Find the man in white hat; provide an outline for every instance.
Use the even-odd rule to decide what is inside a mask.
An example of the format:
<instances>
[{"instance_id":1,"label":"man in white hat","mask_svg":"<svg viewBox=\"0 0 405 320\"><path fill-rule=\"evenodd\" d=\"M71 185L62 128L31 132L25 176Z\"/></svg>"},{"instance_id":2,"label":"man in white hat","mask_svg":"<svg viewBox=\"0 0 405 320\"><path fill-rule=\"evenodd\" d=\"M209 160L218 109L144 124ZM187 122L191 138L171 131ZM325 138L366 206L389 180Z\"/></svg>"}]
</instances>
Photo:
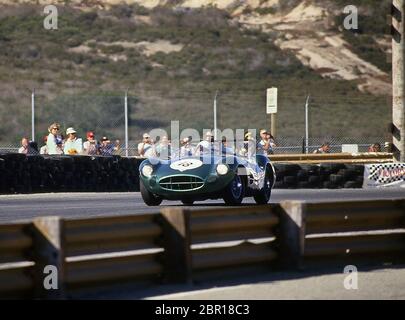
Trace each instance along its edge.
<instances>
[{"instance_id":1,"label":"man in white hat","mask_svg":"<svg viewBox=\"0 0 405 320\"><path fill-rule=\"evenodd\" d=\"M67 154L71 155L76 154L81 154L83 150L83 145L82 140L81 138L77 138L75 129L71 127L69 128L68 128L66 132L67 138L64 145L64 153Z\"/></svg>"},{"instance_id":2,"label":"man in white hat","mask_svg":"<svg viewBox=\"0 0 405 320\"><path fill-rule=\"evenodd\" d=\"M145 133L144 132L142 142L138 144L138 152L139 156L148 158L151 157L155 156L156 154L153 142L149 134Z\"/></svg>"}]
</instances>

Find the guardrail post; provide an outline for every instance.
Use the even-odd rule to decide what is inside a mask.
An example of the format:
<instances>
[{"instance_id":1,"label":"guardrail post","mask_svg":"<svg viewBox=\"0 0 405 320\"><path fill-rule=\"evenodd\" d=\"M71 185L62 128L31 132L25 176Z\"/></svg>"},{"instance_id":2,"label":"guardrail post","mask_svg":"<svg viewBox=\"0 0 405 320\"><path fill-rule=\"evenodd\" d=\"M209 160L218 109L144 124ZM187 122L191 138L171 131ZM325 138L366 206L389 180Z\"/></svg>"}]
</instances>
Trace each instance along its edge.
<instances>
[{"instance_id":1,"label":"guardrail post","mask_svg":"<svg viewBox=\"0 0 405 320\"><path fill-rule=\"evenodd\" d=\"M35 272L34 278L35 286L35 292L36 298L45 299L63 299L65 296L65 264L64 241L64 221L55 215L50 217L42 217L33 219L33 238L34 250Z\"/></svg>"},{"instance_id":2,"label":"guardrail post","mask_svg":"<svg viewBox=\"0 0 405 320\"><path fill-rule=\"evenodd\" d=\"M190 211L179 208L165 208L160 211L163 218L163 244L165 251L164 267L165 273L165 281L172 282L183 282L190 283L192 279L192 263L191 246L190 223Z\"/></svg>"},{"instance_id":3,"label":"guardrail post","mask_svg":"<svg viewBox=\"0 0 405 320\"><path fill-rule=\"evenodd\" d=\"M279 247L280 267L290 269L302 269L302 258L304 253L305 239L305 228L306 204L298 201L288 201L286 202L281 202L279 206L275 210L279 216L280 222L279 231L277 235L278 239Z\"/></svg>"}]
</instances>

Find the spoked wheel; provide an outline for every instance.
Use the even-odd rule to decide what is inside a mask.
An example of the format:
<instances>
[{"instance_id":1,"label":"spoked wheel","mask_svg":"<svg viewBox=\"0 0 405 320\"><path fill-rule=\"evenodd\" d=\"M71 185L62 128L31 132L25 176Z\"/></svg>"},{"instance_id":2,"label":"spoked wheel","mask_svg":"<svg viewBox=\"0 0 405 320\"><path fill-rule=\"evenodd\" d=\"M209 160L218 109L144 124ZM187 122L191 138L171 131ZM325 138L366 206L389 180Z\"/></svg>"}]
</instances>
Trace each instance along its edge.
<instances>
[{"instance_id":1,"label":"spoked wheel","mask_svg":"<svg viewBox=\"0 0 405 320\"><path fill-rule=\"evenodd\" d=\"M140 190L142 198L146 205L151 206L159 206L161 203L163 199L154 195L154 194L148 191L145 187L142 181L140 181Z\"/></svg>"},{"instance_id":2,"label":"spoked wheel","mask_svg":"<svg viewBox=\"0 0 405 320\"><path fill-rule=\"evenodd\" d=\"M192 206L194 204L194 200L181 200L182 203L187 206Z\"/></svg>"},{"instance_id":3,"label":"spoked wheel","mask_svg":"<svg viewBox=\"0 0 405 320\"><path fill-rule=\"evenodd\" d=\"M235 174L234 178L228 185L225 189L224 192L223 198L226 204L229 205L238 205L242 203L244 197L245 191L245 187L242 179L239 175Z\"/></svg>"},{"instance_id":4,"label":"spoked wheel","mask_svg":"<svg viewBox=\"0 0 405 320\"><path fill-rule=\"evenodd\" d=\"M271 196L272 186L272 182L270 174L268 170L266 170L266 172L264 180L264 184L263 188L254 195L254 199L257 204L267 204L269 201Z\"/></svg>"}]
</instances>

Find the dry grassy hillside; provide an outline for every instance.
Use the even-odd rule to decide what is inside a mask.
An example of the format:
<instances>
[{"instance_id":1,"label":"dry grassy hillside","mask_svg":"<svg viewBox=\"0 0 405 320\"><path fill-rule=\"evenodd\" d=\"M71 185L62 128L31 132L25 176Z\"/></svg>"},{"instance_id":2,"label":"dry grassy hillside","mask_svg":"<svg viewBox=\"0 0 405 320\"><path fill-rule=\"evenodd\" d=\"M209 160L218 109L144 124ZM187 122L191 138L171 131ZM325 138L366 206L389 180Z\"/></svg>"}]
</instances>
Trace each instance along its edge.
<instances>
[{"instance_id":1,"label":"dry grassy hillside","mask_svg":"<svg viewBox=\"0 0 405 320\"><path fill-rule=\"evenodd\" d=\"M79 1L14 1L0 0L0 115L2 122L0 129L0 143L16 143L21 135L28 135L30 131L30 90L36 87L38 137L43 133L49 121L58 120L65 126L76 125L82 133L90 128L122 139L122 92L130 88L131 136L135 140L140 133L153 127L167 128L172 120L180 120L180 127L209 128L212 124L211 104L215 91L220 89L220 127L254 128L268 126L269 120L264 113L265 89L270 86L279 86L280 93L279 136L303 136L302 108L307 92L312 95L311 136L350 136L365 137L386 135L386 125L390 118L390 64L386 61L390 40L383 23L387 13L389 1L353 0L360 7L360 31L350 32L342 29L344 1L270 0L233 1L229 0L170 0L108 1L97 0ZM42 26L44 5L59 2L59 30L46 32Z\"/></svg>"}]
</instances>

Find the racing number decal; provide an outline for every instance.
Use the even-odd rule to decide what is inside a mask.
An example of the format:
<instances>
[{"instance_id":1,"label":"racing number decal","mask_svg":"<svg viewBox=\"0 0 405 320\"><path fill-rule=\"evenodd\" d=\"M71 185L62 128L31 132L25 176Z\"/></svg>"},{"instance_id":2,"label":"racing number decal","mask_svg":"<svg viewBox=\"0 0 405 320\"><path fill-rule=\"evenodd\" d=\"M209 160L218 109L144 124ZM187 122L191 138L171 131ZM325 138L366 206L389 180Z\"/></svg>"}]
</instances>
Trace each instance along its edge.
<instances>
[{"instance_id":1,"label":"racing number decal","mask_svg":"<svg viewBox=\"0 0 405 320\"><path fill-rule=\"evenodd\" d=\"M170 164L170 168L181 172L189 170L195 169L202 166L203 164L203 162L197 159L183 159L185 160L180 160Z\"/></svg>"}]
</instances>

